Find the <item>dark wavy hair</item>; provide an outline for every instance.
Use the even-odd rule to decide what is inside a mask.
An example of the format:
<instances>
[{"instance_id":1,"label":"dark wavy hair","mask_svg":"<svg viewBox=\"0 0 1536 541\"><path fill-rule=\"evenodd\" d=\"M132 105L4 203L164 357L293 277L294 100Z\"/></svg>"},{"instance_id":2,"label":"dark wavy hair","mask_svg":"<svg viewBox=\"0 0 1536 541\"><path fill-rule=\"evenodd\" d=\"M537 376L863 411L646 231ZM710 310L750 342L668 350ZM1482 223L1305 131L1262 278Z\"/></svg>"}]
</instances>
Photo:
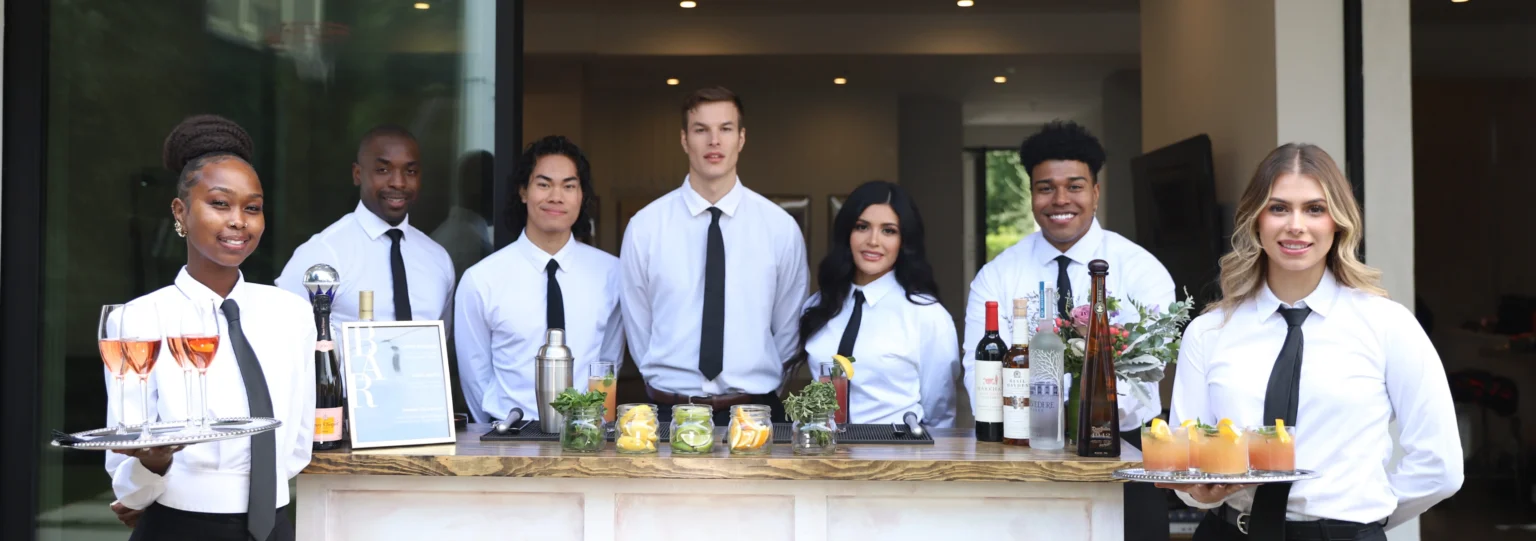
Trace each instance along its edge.
<instances>
[{"instance_id":1,"label":"dark wavy hair","mask_svg":"<svg viewBox=\"0 0 1536 541\"><path fill-rule=\"evenodd\" d=\"M852 286L855 273L854 257L849 240L856 224L865 209L872 205L889 204L898 219L902 243L892 270L910 302L923 305L938 303L938 287L926 255L924 226L917 207L907 192L897 184L878 180L865 183L851 193L835 218L832 243L820 264L818 274L820 296L817 303L804 312L799 321L799 344L802 351L809 339L841 311Z\"/></svg>"},{"instance_id":2,"label":"dark wavy hair","mask_svg":"<svg viewBox=\"0 0 1536 541\"><path fill-rule=\"evenodd\" d=\"M593 186L589 161L579 147L564 136L551 135L530 143L519 158L514 178L515 185L507 203L507 224L511 231L521 232L526 225L528 216L526 204L521 201L518 190L529 186L534 169L540 158L557 155L569 158L576 166L580 189L582 193L582 201L577 219L572 228L573 235L579 239L590 237L592 225L591 216L595 215L594 200L595 191Z\"/></svg>"},{"instance_id":3,"label":"dark wavy hair","mask_svg":"<svg viewBox=\"0 0 1536 541\"><path fill-rule=\"evenodd\" d=\"M163 166L178 174L177 197L185 200L190 189L200 181L203 167L229 159L238 159L249 165L253 154L253 140L242 127L233 121L218 115L205 114L188 117L172 129L164 141L162 153Z\"/></svg>"},{"instance_id":4,"label":"dark wavy hair","mask_svg":"<svg viewBox=\"0 0 1536 541\"><path fill-rule=\"evenodd\" d=\"M1092 174L1092 181L1096 184L1106 158L1106 152L1099 140L1081 125L1068 121L1054 121L1045 125L1042 130L1027 138L1022 144L1019 152L1021 164L1029 174L1033 175L1033 169L1041 163L1050 160L1063 160L1078 161L1087 165Z\"/></svg>"}]
</instances>

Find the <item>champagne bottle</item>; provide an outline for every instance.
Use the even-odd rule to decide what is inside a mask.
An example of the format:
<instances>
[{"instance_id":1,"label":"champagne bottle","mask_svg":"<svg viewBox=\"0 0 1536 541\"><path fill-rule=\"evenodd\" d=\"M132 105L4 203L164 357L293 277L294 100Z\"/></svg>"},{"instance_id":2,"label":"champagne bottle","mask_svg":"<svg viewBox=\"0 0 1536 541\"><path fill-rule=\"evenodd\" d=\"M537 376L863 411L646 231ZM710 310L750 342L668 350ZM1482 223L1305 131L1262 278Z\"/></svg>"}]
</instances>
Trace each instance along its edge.
<instances>
[{"instance_id":1,"label":"champagne bottle","mask_svg":"<svg viewBox=\"0 0 1536 541\"><path fill-rule=\"evenodd\" d=\"M315 408L316 414L313 443L313 450L330 450L340 447L344 426L342 383L339 361L331 333L330 316L330 295L317 295L313 298L317 329L317 340L315 354L316 394Z\"/></svg>"},{"instance_id":2,"label":"champagne bottle","mask_svg":"<svg viewBox=\"0 0 1536 541\"><path fill-rule=\"evenodd\" d=\"M1029 354L1029 378L1031 383L1030 436L1030 447L1044 450L1058 450L1064 448L1063 419L1063 398L1060 384L1063 368L1065 345L1057 334L1055 328L1054 304L1045 300L1055 298L1054 288L1044 288L1042 283L1041 314L1036 332L1030 343Z\"/></svg>"},{"instance_id":3,"label":"champagne bottle","mask_svg":"<svg viewBox=\"0 0 1536 541\"><path fill-rule=\"evenodd\" d=\"M1077 455L1087 457L1120 457L1119 417L1112 348L1109 330L1107 299L1105 281L1108 271L1108 262L1095 259L1088 264L1092 281L1091 316L1085 348L1083 374L1079 406Z\"/></svg>"},{"instance_id":4,"label":"champagne bottle","mask_svg":"<svg viewBox=\"0 0 1536 541\"><path fill-rule=\"evenodd\" d=\"M1004 444L1024 446L1029 446L1030 426L1030 352L1029 330L1032 322L1029 316L1029 300L1025 298L1015 298L1013 307L1012 344L1005 357L1002 370L1003 382L1003 400Z\"/></svg>"},{"instance_id":5,"label":"champagne bottle","mask_svg":"<svg viewBox=\"0 0 1536 541\"><path fill-rule=\"evenodd\" d=\"M1008 347L1000 338L998 327L998 302L989 300L985 304L986 310L986 333L976 346L974 386L977 394L974 398L975 410L975 430L977 440L985 442L1001 442L1003 438L1002 400L1002 363Z\"/></svg>"},{"instance_id":6,"label":"champagne bottle","mask_svg":"<svg viewBox=\"0 0 1536 541\"><path fill-rule=\"evenodd\" d=\"M373 292L370 290L359 291L359 321L366 322L374 321L374 313Z\"/></svg>"}]
</instances>

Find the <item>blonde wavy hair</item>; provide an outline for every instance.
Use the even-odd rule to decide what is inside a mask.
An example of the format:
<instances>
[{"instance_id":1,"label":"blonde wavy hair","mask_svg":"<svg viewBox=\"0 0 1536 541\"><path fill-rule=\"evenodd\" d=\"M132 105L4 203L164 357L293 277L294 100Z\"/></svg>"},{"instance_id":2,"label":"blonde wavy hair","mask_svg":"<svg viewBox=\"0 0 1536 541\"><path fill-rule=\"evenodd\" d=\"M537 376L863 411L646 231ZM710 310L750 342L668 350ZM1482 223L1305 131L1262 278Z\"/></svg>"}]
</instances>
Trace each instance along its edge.
<instances>
[{"instance_id":1,"label":"blonde wavy hair","mask_svg":"<svg viewBox=\"0 0 1536 541\"><path fill-rule=\"evenodd\" d=\"M1258 218L1267 206L1275 180L1287 174L1296 174L1317 180L1323 189L1329 214L1336 226L1334 242L1326 258L1327 267L1341 284L1372 294L1386 297L1388 292L1379 285L1382 272L1363 263L1358 256L1363 238L1362 212L1344 175L1331 156L1319 147L1310 144L1288 143L1274 150L1260 163L1239 202L1231 241L1232 251L1220 259L1220 285L1223 299L1206 307L1205 312L1223 308L1229 320L1235 307L1256 296L1267 279L1268 258L1263 248L1258 229Z\"/></svg>"}]
</instances>

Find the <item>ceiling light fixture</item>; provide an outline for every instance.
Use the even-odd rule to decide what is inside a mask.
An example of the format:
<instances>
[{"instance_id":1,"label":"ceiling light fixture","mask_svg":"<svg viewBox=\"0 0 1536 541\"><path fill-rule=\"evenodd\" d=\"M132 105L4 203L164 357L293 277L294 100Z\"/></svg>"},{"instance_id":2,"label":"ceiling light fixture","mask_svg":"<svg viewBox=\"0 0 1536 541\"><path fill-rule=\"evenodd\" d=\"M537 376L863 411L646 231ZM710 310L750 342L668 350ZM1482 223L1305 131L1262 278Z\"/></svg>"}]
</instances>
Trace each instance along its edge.
<instances>
[{"instance_id":1,"label":"ceiling light fixture","mask_svg":"<svg viewBox=\"0 0 1536 541\"><path fill-rule=\"evenodd\" d=\"M995 76L992 80L996 83L1002 84L1007 82L1007 78L1004 76Z\"/></svg>"},{"instance_id":2,"label":"ceiling light fixture","mask_svg":"<svg viewBox=\"0 0 1536 541\"><path fill-rule=\"evenodd\" d=\"M1470 0L1452 0L1453 3L1465 3L1469 1Z\"/></svg>"},{"instance_id":3,"label":"ceiling light fixture","mask_svg":"<svg viewBox=\"0 0 1536 541\"><path fill-rule=\"evenodd\" d=\"M962 7L971 7L975 5L973 0L957 0L957 6Z\"/></svg>"},{"instance_id":4,"label":"ceiling light fixture","mask_svg":"<svg viewBox=\"0 0 1536 541\"><path fill-rule=\"evenodd\" d=\"M670 86L676 86L680 84L680 80L676 78L670 78L666 80L666 84Z\"/></svg>"},{"instance_id":5,"label":"ceiling light fixture","mask_svg":"<svg viewBox=\"0 0 1536 541\"><path fill-rule=\"evenodd\" d=\"M430 8L430 4L423 2L419 2L414 4L415 9L422 10L426 10Z\"/></svg>"},{"instance_id":6,"label":"ceiling light fixture","mask_svg":"<svg viewBox=\"0 0 1536 541\"><path fill-rule=\"evenodd\" d=\"M833 80L834 84L839 85L844 85L848 82L846 78L838 77Z\"/></svg>"},{"instance_id":7,"label":"ceiling light fixture","mask_svg":"<svg viewBox=\"0 0 1536 541\"><path fill-rule=\"evenodd\" d=\"M685 9L689 9L697 7L697 2L690 0L686 0L679 3L680 7Z\"/></svg>"}]
</instances>

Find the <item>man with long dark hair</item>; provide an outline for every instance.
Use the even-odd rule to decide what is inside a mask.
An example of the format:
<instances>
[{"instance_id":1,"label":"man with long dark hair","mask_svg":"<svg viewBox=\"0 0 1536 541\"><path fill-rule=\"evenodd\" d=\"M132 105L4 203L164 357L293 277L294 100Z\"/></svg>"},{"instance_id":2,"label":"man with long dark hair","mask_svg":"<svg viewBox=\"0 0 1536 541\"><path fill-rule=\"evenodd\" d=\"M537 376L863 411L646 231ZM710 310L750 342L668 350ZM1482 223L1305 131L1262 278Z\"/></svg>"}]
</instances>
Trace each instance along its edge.
<instances>
[{"instance_id":1,"label":"man with long dark hair","mask_svg":"<svg viewBox=\"0 0 1536 541\"><path fill-rule=\"evenodd\" d=\"M648 396L660 405L663 419L670 419L670 405L693 403L712 406L716 424L724 425L732 405L768 404L776 421L786 420L779 394L787 363L797 352L796 322L807 290L806 255L803 236L795 220L773 202L744 186L737 176L737 159L746 142L742 101L728 89L715 87L698 90L686 99L681 110L680 145L689 158L689 173L682 186L646 206L632 218L624 233L621 256L624 318L630 351L644 377Z\"/></svg>"},{"instance_id":2,"label":"man with long dark hair","mask_svg":"<svg viewBox=\"0 0 1536 541\"><path fill-rule=\"evenodd\" d=\"M1087 264L1098 258L1109 263L1106 290L1122 301L1133 299L1145 305L1169 306L1174 300L1174 282L1166 269L1152 254L1121 235L1102 229L1095 217L1100 195L1099 177L1106 155L1098 139L1077 123L1054 121L1024 141L1020 149L1020 163L1028 173L1034 218L1039 228L984 266L973 280L967 306L964 339L965 384L975 405L974 350L984 331L985 303L990 300L1005 305L1039 291L1042 282L1060 293L1059 299L1046 299L1057 307L1057 316L1071 320L1071 308L1087 303L1090 283ZM1168 539L1166 504L1162 494L1146 491L1146 484L1127 484L1127 540ZM1163 412L1160 403L1139 403L1127 388L1119 388L1117 399L1122 437L1140 449L1140 426ZM1143 383L1153 398L1160 395L1157 383ZM1133 310L1123 310L1115 324L1136 316Z\"/></svg>"},{"instance_id":3,"label":"man with long dark hair","mask_svg":"<svg viewBox=\"0 0 1536 541\"><path fill-rule=\"evenodd\" d=\"M573 374L585 375L591 362L621 362L623 334L620 312L618 258L575 239L590 232L594 190L589 162L579 147L563 136L548 136L529 144L518 160L515 180L518 188L508 202L508 229L521 232L518 239L466 270L455 295L453 328L461 386L470 409L477 422L504 419L515 406L529 419L537 418L534 359L548 329L561 328L576 361ZM575 385L585 391L586 377L577 377Z\"/></svg>"}]
</instances>

